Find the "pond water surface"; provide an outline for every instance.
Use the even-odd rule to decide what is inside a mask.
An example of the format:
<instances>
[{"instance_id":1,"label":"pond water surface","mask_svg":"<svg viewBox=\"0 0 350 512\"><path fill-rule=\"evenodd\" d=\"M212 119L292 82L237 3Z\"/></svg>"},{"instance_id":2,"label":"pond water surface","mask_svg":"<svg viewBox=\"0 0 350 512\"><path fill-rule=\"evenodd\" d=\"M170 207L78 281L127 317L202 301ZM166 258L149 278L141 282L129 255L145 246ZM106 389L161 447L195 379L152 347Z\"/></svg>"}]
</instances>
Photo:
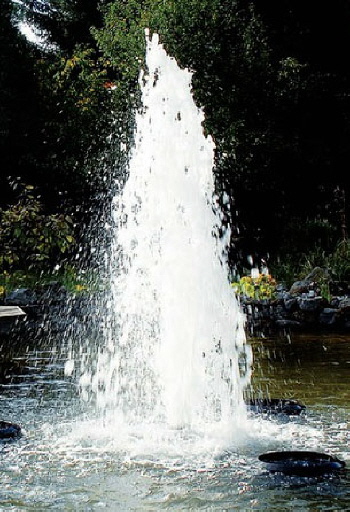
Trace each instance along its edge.
<instances>
[{"instance_id":1,"label":"pond water surface","mask_svg":"<svg viewBox=\"0 0 350 512\"><path fill-rule=\"evenodd\" d=\"M74 381L64 377L65 352L53 354L50 340L40 342L40 350L23 342L14 347L2 346L3 357L11 367L1 385L1 419L17 422L22 425L24 434L20 440L1 444L1 471L0 510L137 511L179 510L184 511L267 510L301 510L319 511L350 510L350 479L347 472L323 478L300 478L268 473L258 459L258 454L271 450L301 449L322 451L336 456L350 464L349 441L350 337L337 335L294 335L250 340L254 354L254 370L250 392L261 397L298 399L307 406L307 415L293 418L284 416L256 417L248 421L249 434L245 442L210 453L205 447L198 449L198 441L181 433L182 445L177 444L177 433L163 435L158 453L146 452L144 438L142 453L137 448L142 436L136 429L128 437L94 415L81 401Z\"/></svg>"}]
</instances>

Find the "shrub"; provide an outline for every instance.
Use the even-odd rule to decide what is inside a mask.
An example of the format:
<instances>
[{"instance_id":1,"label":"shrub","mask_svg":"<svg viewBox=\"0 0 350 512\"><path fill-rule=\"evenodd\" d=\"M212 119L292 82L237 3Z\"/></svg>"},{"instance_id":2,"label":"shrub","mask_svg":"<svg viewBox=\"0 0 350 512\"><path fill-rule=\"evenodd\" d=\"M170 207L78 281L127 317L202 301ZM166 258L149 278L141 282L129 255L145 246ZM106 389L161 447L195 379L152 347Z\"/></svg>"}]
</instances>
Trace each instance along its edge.
<instances>
[{"instance_id":1,"label":"shrub","mask_svg":"<svg viewBox=\"0 0 350 512\"><path fill-rule=\"evenodd\" d=\"M255 299L260 300L267 299L271 299L275 297L276 282L274 278L270 275L261 274L256 278L249 276L244 276L237 282L232 283L233 288L237 294L245 298Z\"/></svg>"},{"instance_id":2,"label":"shrub","mask_svg":"<svg viewBox=\"0 0 350 512\"><path fill-rule=\"evenodd\" d=\"M0 267L2 271L13 272L17 270L26 271L45 269L52 267L65 256L74 245L75 240L73 234L73 221L68 215L60 214L45 214L41 203L33 194L33 187L29 185L22 185L22 189L17 203L11 206L6 210L0 210Z\"/></svg>"}]
</instances>

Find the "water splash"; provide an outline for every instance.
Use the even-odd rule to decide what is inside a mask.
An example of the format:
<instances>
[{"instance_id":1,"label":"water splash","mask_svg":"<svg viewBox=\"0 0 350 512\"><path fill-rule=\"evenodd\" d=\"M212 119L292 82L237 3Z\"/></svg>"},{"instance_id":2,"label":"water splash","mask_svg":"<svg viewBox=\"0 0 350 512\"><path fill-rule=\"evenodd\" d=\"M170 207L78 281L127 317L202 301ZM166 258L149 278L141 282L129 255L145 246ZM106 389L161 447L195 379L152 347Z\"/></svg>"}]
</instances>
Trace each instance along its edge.
<instances>
[{"instance_id":1,"label":"water splash","mask_svg":"<svg viewBox=\"0 0 350 512\"><path fill-rule=\"evenodd\" d=\"M227 278L226 247L231 233L228 228L222 237L216 236L221 223L221 211L214 193L213 164L214 142L203 135L203 113L194 103L191 93L191 73L178 67L175 59L169 57L155 35L150 40L147 33L146 70L140 77L143 107L136 120L135 145L130 158L129 179L112 203L116 230L111 269L111 311L113 328L106 329L95 360L84 369L80 381L83 394L94 397L99 408L108 413L112 412L122 425L159 425L205 433L211 430L229 431L234 437L245 416L243 389L250 378L250 351L245 342L243 317Z\"/></svg>"}]
</instances>

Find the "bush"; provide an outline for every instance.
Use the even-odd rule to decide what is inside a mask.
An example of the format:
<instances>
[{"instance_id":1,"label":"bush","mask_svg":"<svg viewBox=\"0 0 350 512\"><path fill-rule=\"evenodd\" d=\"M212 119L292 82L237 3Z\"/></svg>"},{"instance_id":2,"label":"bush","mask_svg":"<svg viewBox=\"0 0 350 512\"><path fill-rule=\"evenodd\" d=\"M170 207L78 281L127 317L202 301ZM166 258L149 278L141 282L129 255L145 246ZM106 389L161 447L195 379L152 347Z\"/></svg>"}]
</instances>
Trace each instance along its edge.
<instances>
[{"instance_id":1,"label":"bush","mask_svg":"<svg viewBox=\"0 0 350 512\"><path fill-rule=\"evenodd\" d=\"M327 252L323 247L317 246L312 250L296 255L287 255L279 261L274 263L270 262L270 266L273 270L273 272L279 282L283 281L289 288L295 281L305 278L314 269L318 266L329 271L330 280L338 282L350 282L350 240L344 239L337 242L333 250Z\"/></svg>"},{"instance_id":2,"label":"bush","mask_svg":"<svg viewBox=\"0 0 350 512\"><path fill-rule=\"evenodd\" d=\"M255 300L271 299L275 297L276 282L274 278L270 275L260 274L257 278L246 276L242 277L238 282L232 283L232 286L236 293L244 298L257 299Z\"/></svg>"},{"instance_id":3,"label":"bush","mask_svg":"<svg viewBox=\"0 0 350 512\"><path fill-rule=\"evenodd\" d=\"M22 184L19 198L17 203L11 206L6 210L0 210L0 267L3 272L13 272L17 270L28 271L47 269L53 266L63 259L74 246L75 240L73 234L74 230L73 221L68 215L60 214L45 214L41 203L33 194L33 186Z\"/></svg>"}]
</instances>

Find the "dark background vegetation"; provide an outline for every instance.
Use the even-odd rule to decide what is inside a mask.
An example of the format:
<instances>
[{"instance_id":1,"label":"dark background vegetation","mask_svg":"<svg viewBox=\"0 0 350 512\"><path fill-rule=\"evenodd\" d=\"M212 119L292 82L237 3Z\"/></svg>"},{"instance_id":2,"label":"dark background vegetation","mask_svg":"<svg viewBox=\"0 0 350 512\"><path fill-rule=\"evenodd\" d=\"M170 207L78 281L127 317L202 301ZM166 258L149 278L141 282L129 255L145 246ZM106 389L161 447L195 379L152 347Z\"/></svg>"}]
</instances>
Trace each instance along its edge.
<instances>
[{"instance_id":1,"label":"dark background vegetation","mask_svg":"<svg viewBox=\"0 0 350 512\"><path fill-rule=\"evenodd\" d=\"M162 42L179 63L193 70L193 89L196 100L206 112L205 130L213 136L216 144L216 180L218 190L225 190L231 198L232 245L230 254L232 266L247 267L248 255L258 264L263 257L280 277L289 261L294 275L300 271L300 263L313 255L313 263L322 264L341 242L347 242L346 220L348 213L348 167L350 147L350 70L345 57L350 46L350 3L346 0L335 0L331 3L296 0L185 0L109 0L24 0L14 3L9 0L0 0L0 272L23 269L25 259L30 262L26 271L45 268L49 270L58 263L70 260L76 251L89 252L86 233L96 210L107 212L114 177L122 171L132 137L134 111L138 101L137 80L144 53L143 26L160 32ZM30 22L46 44L31 44L17 28L20 21ZM350 262L343 276L349 278Z\"/></svg>"}]
</instances>

